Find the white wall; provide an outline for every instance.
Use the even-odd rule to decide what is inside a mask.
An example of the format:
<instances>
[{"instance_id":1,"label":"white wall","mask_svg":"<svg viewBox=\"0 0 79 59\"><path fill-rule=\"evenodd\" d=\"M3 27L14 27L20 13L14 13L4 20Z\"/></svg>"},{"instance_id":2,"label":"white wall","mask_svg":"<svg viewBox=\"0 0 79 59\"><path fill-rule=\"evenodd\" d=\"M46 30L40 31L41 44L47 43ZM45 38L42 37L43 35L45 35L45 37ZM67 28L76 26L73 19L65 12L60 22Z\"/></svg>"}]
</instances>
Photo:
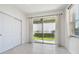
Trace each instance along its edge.
<instances>
[{"instance_id":1,"label":"white wall","mask_svg":"<svg viewBox=\"0 0 79 59\"><path fill-rule=\"evenodd\" d=\"M0 11L8 14L21 20L22 20L22 43L30 41L29 40L29 33L28 35L29 31L29 26L28 22L29 24L27 17L26 19L26 15L18 9L12 5L0 5Z\"/></svg>"},{"instance_id":2,"label":"white wall","mask_svg":"<svg viewBox=\"0 0 79 59\"><path fill-rule=\"evenodd\" d=\"M79 38L71 37L70 39L69 37L69 41L68 50L71 52L69 53L73 53L77 54L78 53L79 55Z\"/></svg>"}]
</instances>

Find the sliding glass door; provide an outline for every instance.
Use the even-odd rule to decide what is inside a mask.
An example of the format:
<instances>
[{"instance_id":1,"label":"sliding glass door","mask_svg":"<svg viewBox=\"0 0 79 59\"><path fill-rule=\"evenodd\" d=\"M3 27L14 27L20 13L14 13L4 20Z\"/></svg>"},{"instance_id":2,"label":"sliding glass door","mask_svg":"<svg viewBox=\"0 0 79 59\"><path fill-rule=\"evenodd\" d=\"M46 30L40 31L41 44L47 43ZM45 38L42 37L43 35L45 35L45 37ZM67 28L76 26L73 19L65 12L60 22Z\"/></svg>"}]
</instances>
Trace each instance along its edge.
<instances>
[{"instance_id":1,"label":"sliding glass door","mask_svg":"<svg viewBox=\"0 0 79 59\"><path fill-rule=\"evenodd\" d=\"M47 43L50 44L55 44L55 39L56 41L55 37L55 33L56 21L55 23L56 19L54 16L49 16L51 17L45 17L34 19L33 20L33 42Z\"/></svg>"}]
</instances>

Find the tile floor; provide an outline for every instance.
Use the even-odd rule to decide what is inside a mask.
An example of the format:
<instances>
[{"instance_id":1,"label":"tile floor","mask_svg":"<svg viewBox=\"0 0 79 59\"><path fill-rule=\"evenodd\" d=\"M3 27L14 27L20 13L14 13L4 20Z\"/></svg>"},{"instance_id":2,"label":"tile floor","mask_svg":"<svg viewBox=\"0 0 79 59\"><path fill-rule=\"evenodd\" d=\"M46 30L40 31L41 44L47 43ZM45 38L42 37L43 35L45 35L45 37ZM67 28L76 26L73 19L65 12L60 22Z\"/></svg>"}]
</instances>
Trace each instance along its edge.
<instances>
[{"instance_id":1,"label":"tile floor","mask_svg":"<svg viewBox=\"0 0 79 59\"><path fill-rule=\"evenodd\" d=\"M4 54L69 54L69 52L63 47L57 47L56 45L48 44L43 44L37 43L34 43L30 44L24 44L15 48L9 50L3 53Z\"/></svg>"}]
</instances>

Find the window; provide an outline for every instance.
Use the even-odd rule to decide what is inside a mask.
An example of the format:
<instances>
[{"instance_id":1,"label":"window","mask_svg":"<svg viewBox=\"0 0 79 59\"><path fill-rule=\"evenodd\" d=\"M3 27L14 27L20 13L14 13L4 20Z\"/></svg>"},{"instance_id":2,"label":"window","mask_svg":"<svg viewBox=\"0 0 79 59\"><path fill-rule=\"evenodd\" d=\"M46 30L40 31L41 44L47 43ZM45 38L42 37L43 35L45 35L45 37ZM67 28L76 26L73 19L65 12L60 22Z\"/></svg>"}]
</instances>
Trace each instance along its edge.
<instances>
[{"instance_id":1,"label":"window","mask_svg":"<svg viewBox=\"0 0 79 59\"><path fill-rule=\"evenodd\" d=\"M69 25L70 31L70 35L74 35L78 36L79 34L79 10L78 12L79 8L79 5L72 5L69 9Z\"/></svg>"},{"instance_id":2,"label":"window","mask_svg":"<svg viewBox=\"0 0 79 59\"><path fill-rule=\"evenodd\" d=\"M79 10L78 12L79 8L79 5L76 5L75 8L75 35L79 35Z\"/></svg>"}]
</instances>

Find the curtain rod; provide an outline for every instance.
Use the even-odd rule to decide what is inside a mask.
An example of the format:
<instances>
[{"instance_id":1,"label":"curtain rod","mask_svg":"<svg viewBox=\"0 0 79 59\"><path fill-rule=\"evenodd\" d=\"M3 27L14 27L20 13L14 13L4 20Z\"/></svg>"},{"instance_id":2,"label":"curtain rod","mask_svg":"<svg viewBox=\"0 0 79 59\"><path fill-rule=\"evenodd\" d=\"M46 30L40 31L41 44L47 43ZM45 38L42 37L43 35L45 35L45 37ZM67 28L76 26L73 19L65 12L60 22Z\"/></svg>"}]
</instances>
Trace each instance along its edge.
<instances>
[{"instance_id":1,"label":"curtain rod","mask_svg":"<svg viewBox=\"0 0 79 59\"><path fill-rule=\"evenodd\" d=\"M70 9L73 5L74 4L69 4L71 5L68 5L67 9Z\"/></svg>"},{"instance_id":2,"label":"curtain rod","mask_svg":"<svg viewBox=\"0 0 79 59\"><path fill-rule=\"evenodd\" d=\"M58 14L46 15L40 16L28 17L29 18L33 18L42 17L51 16L62 15L64 14L62 13Z\"/></svg>"}]
</instances>

